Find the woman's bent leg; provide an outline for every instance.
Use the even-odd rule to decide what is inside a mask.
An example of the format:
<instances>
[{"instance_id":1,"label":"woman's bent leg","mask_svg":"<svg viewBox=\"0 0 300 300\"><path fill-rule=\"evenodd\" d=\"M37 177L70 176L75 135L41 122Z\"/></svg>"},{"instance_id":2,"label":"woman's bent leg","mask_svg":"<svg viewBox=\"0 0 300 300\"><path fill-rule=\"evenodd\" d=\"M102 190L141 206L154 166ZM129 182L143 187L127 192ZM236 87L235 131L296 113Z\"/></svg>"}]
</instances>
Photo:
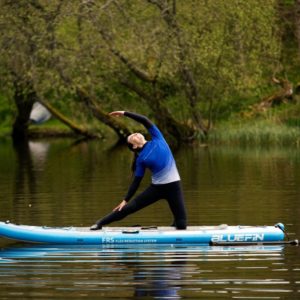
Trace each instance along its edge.
<instances>
[{"instance_id":1,"label":"woman's bent leg","mask_svg":"<svg viewBox=\"0 0 300 300\"><path fill-rule=\"evenodd\" d=\"M151 185L143 192L135 198L125 205L121 211L114 211L107 215L103 218L97 221L98 228L100 228L105 225L109 224L115 221L118 221L123 219L127 216L140 210L154 203L160 199L161 199L160 194L158 190L155 186Z\"/></svg>"}]
</instances>

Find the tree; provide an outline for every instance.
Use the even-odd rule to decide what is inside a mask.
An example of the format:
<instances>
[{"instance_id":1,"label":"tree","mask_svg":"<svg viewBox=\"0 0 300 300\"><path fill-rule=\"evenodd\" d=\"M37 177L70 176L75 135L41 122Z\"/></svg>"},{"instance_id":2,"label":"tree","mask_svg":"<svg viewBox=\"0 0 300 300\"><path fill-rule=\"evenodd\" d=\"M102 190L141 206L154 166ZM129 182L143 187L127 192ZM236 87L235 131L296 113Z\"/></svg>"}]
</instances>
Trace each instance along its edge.
<instances>
[{"instance_id":1,"label":"tree","mask_svg":"<svg viewBox=\"0 0 300 300\"><path fill-rule=\"evenodd\" d=\"M63 111L69 121L76 116L77 124L83 118L88 118L92 115L111 128L123 139L129 129L120 123L112 121L106 112L117 107L141 111L155 119L170 140L181 142L188 142L208 133L213 124L228 107L241 105L237 99L249 94L259 85L264 85L265 74L272 73L274 66L278 61L279 45L277 30L276 0L270 0L261 5L261 0L244 1L236 0L188 0L184 1L168 0L153 0L131 1L124 0L72 1L55 0L50 2L43 2L38 0L14 1L7 0L0 3L3 24L0 38L1 48L0 63L6 71L5 82L15 92L16 82L23 91L18 95L26 95L24 102L31 103L37 99L57 111ZM19 108L19 114L23 114L26 121L27 107ZM71 121L66 123L72 127L75 123ZM22 126L26 127L25 120Z\"/></svg>"},{"instance_id":2,"label":"tree","mask_svg":"<svg viewBox=\"0 0 300 300\"><path fill-rule=\"evenodd\" d=\"M24 12L24 4L19 6L11 1L6 1L2 4L1 11L2 16L1 19L7 21L2 25L1 38L1 63L5 71L4 75L6 80L5 82L9 82L14 90L13 97L17 110L17 115L13 127L13 137L25 137L27 130L29 116L33 103L37 100L37 96L33 86L32 80L30 76L31 62L28 58L33 57L36 50L36 48L34 40L35 36L30 36L29 28L32 33L32 25L28 17ZM14 11L16 17L13 17L12 11ZM18 51L18 49L22 49L24 51Z\"/></svg>"},{"instance_id":3,"label":"tree","mask_svg":"<svg viewBox=\"0 0 300 300\"><path fill-rule=\"evenodd\" d=\"M93 41L103 50L103 40L110 55L106 58L109 63L107 69L115 70L114 74L122 85L140 97L154 114L164 131L178 140L184 141L192 139L199 133L207 134L221 104L223 108L233 94L243 94L261 84L264 72L272 72L272 67L276 64L279 53L279 41L276 34L276 20L277 14L275 1L268 1L262 8L259 1L246 2L236 1L195 1L191 0L182 2L162 0L147 0L143 2L135 3L124 1L111 1L89 4L85 11L89 17L84 18L91 21L91 27L98 32L102 39ZM188 123L178 121L178 112L174 111L170 105L175 100L184 113L182 120L192 120Z\"/></svg>"},{"instance_id":4,"label":"tree","mask_svg":"<svg viewBox=\"0 0 300 300\"><path fill-rule=\"evenodd\" d=\"M48 73L54 63L55 57L53 53L56 47L56 41L54 32L56 23L61 11L63 1L57 1L53 5L43 6L37 1L18 2L12 1L4 1L1 12L6 20L4 30L1 35L2 51L2 62L7 72L6 77L7 81L12 81L13 93L13 97L17 110L16 117L13 126L12 136L17 139L27 137L27 131L29 123L29 116L34 102L38 101L48 108L55 117L73 130L77 134L83 135L89 137L95 137L95 134L78 125L60 112L44 99L43 94L50 87L46 84L41 90L41 80L38 78L46 78L44 73Z\"/></svg>"}]
</instances>

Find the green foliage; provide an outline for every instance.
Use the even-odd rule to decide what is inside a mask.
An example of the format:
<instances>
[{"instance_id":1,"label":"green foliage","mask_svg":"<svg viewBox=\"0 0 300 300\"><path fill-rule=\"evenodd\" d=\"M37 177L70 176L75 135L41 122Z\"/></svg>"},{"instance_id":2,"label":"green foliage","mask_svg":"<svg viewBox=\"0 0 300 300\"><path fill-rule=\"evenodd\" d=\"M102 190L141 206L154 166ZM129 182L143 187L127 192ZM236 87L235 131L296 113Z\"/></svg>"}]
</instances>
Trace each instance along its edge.
<instances>
[{"instance_id":1,"label":"green foliage","mask_svg":"<svg viewBox=\"0 0 300 300\"><path fill-rule=\"evenodd\" d=\"M277 0L255 0L196 0L174 1L176 7L171 5L172 1L161 0L162 9L152 1L55 1L4 1L0 3L0 21L2 25L0 33L0 87L4 94L13 95L14 84L32 84L38 96L54 104L58 109L82 123L91 122L91 115L83 104L77 101L76 88L83 88L98 99L99 105L107 111L117 108L130 109L147 113L150 116L159 114L162 109L155 109L157 99L161 108L167 107L173 118L196 127L195 113L201 113L205 120L220 122L265 96L270 88L270 77L279 70L282 74L287 73L297 76L297 67L282 68L282 49L288 50L282 44L282 22ZM13 97L4 97L0 102L0 117L8 124L11 114L11 108L8 104ZM299 60L295 58L295 43L291 43L292 65L300 66ZM293 1L282 1L284 9L292 9Z\"/></svg>"},{"instance_id":2,"label":"green foliage","mask_svg":"<svg viewBox=\"0 0 300 300\"><path fill-rule=\"evenodd\" d=\"M12 105L8 105L9 102L6 96L0 94L0 128L4 127L7 128L11 127L13 115L14 114Z\"/></svg>"}]
</instances>

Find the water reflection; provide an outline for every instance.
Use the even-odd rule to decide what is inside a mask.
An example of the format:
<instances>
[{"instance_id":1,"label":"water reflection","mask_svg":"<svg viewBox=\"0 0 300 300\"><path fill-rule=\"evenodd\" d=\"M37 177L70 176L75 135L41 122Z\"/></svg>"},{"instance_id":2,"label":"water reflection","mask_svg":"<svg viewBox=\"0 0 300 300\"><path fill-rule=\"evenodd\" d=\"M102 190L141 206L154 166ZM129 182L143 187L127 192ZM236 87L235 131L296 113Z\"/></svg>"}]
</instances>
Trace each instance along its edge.
<instances>
[{"instance_id":1,"label":"water reflection","mask_svg":"<svg viewBox=\"0 0 300 300\"><path fill-rule=\"evenodd\" d=\"M232 274L228 272L226 264L239 262L238 267L241 267L241 262L251 261L254 271L263 271L260 261L274 262L282 260L282 246L223 247L185 246L134 246L130 245L121 247L73 246L44 246L40 245L34 246L12 245L1 250L0 269L1 285L6 287L6 291L10 293L15 289L26 286L26 291L23 296L26 300L27 293L33 292L37 287L47 298L48 292L47 287L54 287L59 292L65 291L86 293L95 296L94 292L100 292L106 296L130 297L135 299L151 297L158 299L180 299L188 295L199 296L212 294L231 294L237 283L242 289L251 284L259 284L267 289L269 285L281 282L271 279L267 280L246 278L233 279L234 269L233 265ZM217 262L220 270L213 271L212 267ZM55 299L56 292L52 290L50 295ZM60 281L64 278L64 289ZM268 265L264 262L264 266L268 269Z\"/></svg>"},{"instance_id":2,"label":"water reflection","mask_svg":"<svg viewBox=\"0 0 300 300\"><path fill-rule=\"evenodd\" d=\"M37 171L43 171L50 145L48 142L34 142L26 140L23 140L12 143L16 154L16 159L17 163L16 167L15 194L17 195L21 194L25 194L28 187L31 194L34 195L36 190L36 175Z\"/></svg>"},{"instance_id":3,"label":"water reflection","mask_svg":"<svg viewBox=\"0 0 300 300\"><path fill-rule=\"evenodd\" d=\"M103 247L85 248L69 248L38 246L27 246L23 244L6 247L0 251L0 299L77 299L120 298L125 299L180 298L209 299L300 299L300 247L234 248L177 247L107 248ZM100 142L84 143L74 143L69 140L18 143L13 146L9 142L0 144L0 219L24 224L58 226L89 226L91 222L110 210L124 195L131 179L130 169L131 154L121 146L109 150L107 143ZM190 225L216 225L226 223L232 225L271 225L280 221L285 224L291 239L300 237L299 215L300 177L300 152L296 149L250 149L211 147L205 149L196 147L182 149L175 153L184 187ZM150 225L164 225L170 220L169 209L161 202L117 224L123 226L135 224ZM0 245L7 243L5 239L0 239Z\"/></svg>"},{"instance_id":4,"label":"water reflection","mask_svg":"<svg viewBox=\"0 0 300 300\"><path fill-rule=\"evenodd\" d=\"M16 168L15 177L16 175L15 182L15 195L24 195L28 187L29 192L35 195L36 182L36 178L33 166L33 163L30 149L28 140L22 140L18 142L14 141L13 145L16 155L16 162L17 160Z\"/></svg>"},{"instance_id":5,"label":"water reflection","mask_svg":"<svg viewBox=\"0 0 300 300\"><path fill-rule=\"evenodd\" d=\"M183 274L188 271L186 267L188 258L183 256L179 253L165 250L160 252L160 256L161 260L159 265L145 266L145 263L127 263L126 266L132 271L134 283L134 297L146 297L151 296L157 299L180 299L181 283L185 275ZM196 272L198 266L191 264L187 267L191 272L192 268Z\"/></svg>"},{"instance_id":6,"label":"water reflection","mask_svg":"<svg viewBox=\"0 0 300 300\"><path fill-rule=\"evenodd\" d=\"M29 208L36 205L38 201L38 189L37 187L39 179L38 180L39 174L43 171L46 161L50 146L49 142L36 142L30 141L26 139L23 139L18 141L14 140L13 146L16 156L14 188L13 191L13 206L18 207L24 203ZM18 222L21 219L22 213L13 219Z\"/></svg>"},{"instance_id":7,"label":"water reflection","mask_svg":"<svg viewBox=\"0 0 300 300\"><path fill-rule=\"evenodd\" d=\"M50 146L50 143L48 142L44 142L30 141L29 140L28 145L30 151L30 155L32 160L34 170L43 170L45 165L49 150Z\"/></svg>"}]
</instances>

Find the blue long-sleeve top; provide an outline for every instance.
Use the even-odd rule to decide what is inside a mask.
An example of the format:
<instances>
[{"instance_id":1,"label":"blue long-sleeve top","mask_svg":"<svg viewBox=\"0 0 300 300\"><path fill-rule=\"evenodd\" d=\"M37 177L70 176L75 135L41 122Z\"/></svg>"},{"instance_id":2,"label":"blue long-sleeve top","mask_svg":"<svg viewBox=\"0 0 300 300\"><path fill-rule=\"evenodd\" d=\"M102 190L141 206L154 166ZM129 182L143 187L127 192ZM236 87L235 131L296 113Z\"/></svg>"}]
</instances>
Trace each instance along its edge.
<instances>
[{"instance_id":1,"label":"blue long-sleeve top","mask_svg":"<svg viewBox=\"0 0 300 300\"><path fill-rule=\"evenodd\" d=\"M134 178L132 183L124 199L127 201L132 197L138 188L147 168L152 172L152 184L165 184L181 180L180 178L173 155L167 143L162 134L155 124L152 123L149 119L142 115L126 111L124 115L144 125L150 134L151 140L147 142L139 153L136 162L136 166L134 174Z\"/></svg>"}]
</instances>

